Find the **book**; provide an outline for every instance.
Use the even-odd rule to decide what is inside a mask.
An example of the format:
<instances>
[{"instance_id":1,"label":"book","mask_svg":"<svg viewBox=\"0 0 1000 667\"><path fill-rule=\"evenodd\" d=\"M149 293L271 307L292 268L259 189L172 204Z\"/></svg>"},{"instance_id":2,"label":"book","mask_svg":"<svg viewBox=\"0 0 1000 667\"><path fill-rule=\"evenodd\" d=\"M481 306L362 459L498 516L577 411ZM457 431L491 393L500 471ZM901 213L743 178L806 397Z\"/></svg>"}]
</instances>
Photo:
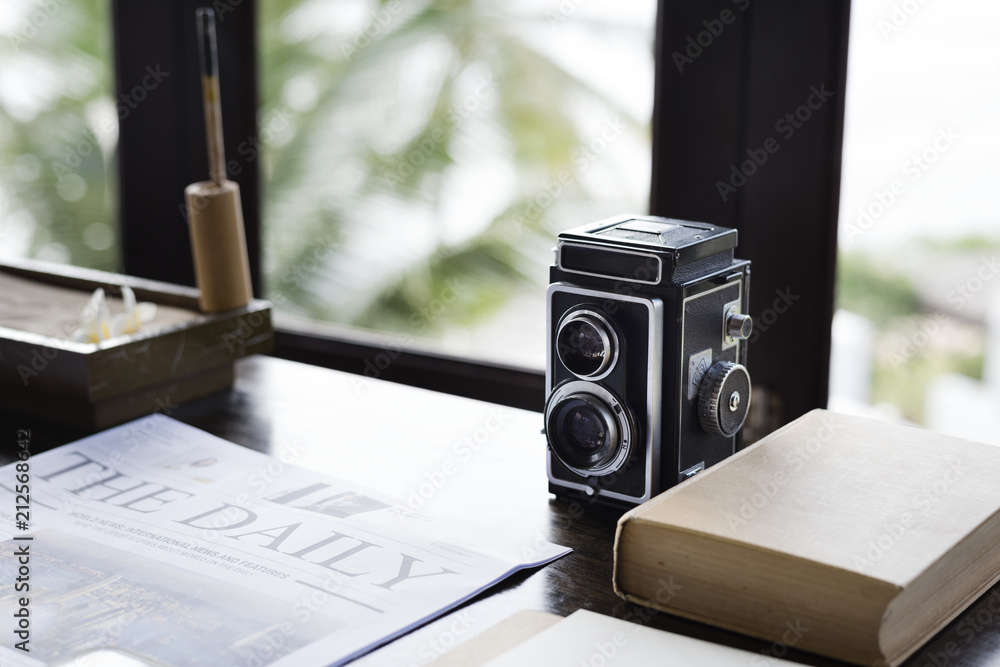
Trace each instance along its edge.
<instances>
[{"instance_id":1,"label":"book","mask_svg":"<svg viewBox=\"0 0 1000 667\"><path fill-rule=\"evenodd\" d=\"M0 645L0 663L13 667L70 664L225 665L264 667L340 665L446 612L518 570L547 563L570 551L529 535L474 522L419 513L389 495L288 463L289 451L276 458L246 449L164 416L153 415L0 468L0 606L15 626L12 639Z\"/></svg>"},{"instance_id":2,"label":"book","mask_svg":"<svg viewBox=\"0 0 1000 667\"><path fill-rule=\"evenodd\" d=\"M493 625L469 640L448 651L430 663L430 667L479 667L511 650L529 638L541 633L564 619L560 615L534 610L522 610Z\"/></svg>"},{"instance_id":3,"label":"book","mask_svg":"<svg viewBox=\"0 0 1000 667\"><path fill-rule=\"evenodd\" d=\"M623 515L618 524L615 546L614 587L623 598L685 617L772 641L786 641L792 632L796 648L862 665L898 665L1000 579L1000 448L936 434L922 429L814 410L730 458ZM670 594L663 594L662 581L671 582Z\"/></svg>"},{"instance_id":4,"label":"book","mask_svg":"<svg viewBox=\"0 0 1000 667\"><path fill-rule=\"evenodd\" d=\"M774 657L773 652L766 652L762 655L641 625L621 619L581 609L564 618L543 612L522 611L504 620L433 662L431 667L522 667L526 665L545 665L549 667L574 667L598 665L627 665L637 667L657 667L661 665L710 665L714 667L744 667L757 664L792 664Z\"/></svg>"}]
</instances>

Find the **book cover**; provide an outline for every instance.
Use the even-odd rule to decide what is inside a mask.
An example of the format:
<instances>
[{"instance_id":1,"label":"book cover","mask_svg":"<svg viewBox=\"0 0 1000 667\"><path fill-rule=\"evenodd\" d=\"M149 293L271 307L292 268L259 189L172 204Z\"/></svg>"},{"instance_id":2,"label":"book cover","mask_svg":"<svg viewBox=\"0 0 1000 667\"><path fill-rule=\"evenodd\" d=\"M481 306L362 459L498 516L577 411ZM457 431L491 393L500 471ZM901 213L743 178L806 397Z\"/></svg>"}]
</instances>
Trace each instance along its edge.
<instances>
[{"instance_id":1,"label":"book cover","mask_svg":"<svg viewBox=\"0 0 1000 667\"><path fill-rule=\"evenodd\" d=\"M745 450L624 515L617 526L614 584L619 595L683 616L766 639L779 640L790 624L808 628L797 647L859 664L894 665L902 661L1000 578L1000 483L1000 448L936 434L922 429L814 410ZM650 599L660 580L673 576L678 592L667 601Z\"/></svg>"}]
</instances>

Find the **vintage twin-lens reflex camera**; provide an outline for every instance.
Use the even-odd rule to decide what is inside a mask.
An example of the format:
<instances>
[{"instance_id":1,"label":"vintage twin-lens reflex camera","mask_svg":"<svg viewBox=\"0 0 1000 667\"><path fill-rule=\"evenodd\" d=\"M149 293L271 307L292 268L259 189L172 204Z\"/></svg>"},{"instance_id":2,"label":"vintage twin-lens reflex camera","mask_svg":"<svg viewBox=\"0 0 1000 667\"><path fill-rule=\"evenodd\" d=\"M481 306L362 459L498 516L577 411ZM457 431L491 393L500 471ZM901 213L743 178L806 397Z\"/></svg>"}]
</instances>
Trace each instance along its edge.
<instances>
[{"instance_id":1,"label":"vintage twin-lens reflex camera","mask_svg":"<svg viewBox=\"0 0 1000 667\"><path fill-rule=\"evenodd\" d=\"M548 444L549 490L559 496L623 504L638 504L735 453L742 446L742 428L750 402L751 383L746 367L746 343L753 325L748 313L749 261L734 259L737 230L700 223L654 217L619 217L560 233L547 296L548 326L545 427Z\"/></svg>"}]
</instances>

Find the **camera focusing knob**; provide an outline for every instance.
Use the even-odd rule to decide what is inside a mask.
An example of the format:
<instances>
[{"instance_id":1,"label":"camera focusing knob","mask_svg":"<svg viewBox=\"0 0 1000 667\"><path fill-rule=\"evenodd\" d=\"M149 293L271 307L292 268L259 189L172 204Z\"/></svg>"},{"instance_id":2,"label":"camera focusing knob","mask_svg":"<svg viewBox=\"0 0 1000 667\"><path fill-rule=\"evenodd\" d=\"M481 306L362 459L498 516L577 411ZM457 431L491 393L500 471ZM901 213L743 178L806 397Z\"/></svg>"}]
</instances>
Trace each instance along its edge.
<instances>
[{"instance_id":1,"label":"camera focusing knob","mask_svg":"<svg viewBox=\"0 0 1000 667\"><path fill-rule=\"evenodd\" d=\"M751 386L749 374L744 366L723 360L712 365L703 378L699 390L698 410L700 423L707 433L731 437L737 433L745 421L749 407Z\"/></svg>"}]
</instances>

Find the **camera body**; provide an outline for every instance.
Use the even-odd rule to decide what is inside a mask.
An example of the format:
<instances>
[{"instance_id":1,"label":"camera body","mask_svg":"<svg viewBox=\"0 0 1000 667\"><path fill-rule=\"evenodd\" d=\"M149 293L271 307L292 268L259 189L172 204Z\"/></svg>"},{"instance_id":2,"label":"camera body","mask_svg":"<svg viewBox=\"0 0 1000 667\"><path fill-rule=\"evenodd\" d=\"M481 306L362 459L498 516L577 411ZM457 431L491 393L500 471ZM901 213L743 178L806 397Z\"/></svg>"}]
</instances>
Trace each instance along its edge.
<instances>
[{"instance_id":1,"label":"camera body","mask_svg":"<svg viewBox=\"0 0 1000 667\"><path fill-rule=\"evenodd\" d=\"M545 432L547 438L549 490L558 496L623 505L636 505L735 453L742 445L742 427L749 406L751 384L746 368L746 341L753 327L748 313L749 261L734 259L737 230L707 224L647 216L625 216L587 225L559 234L547 295L547 349Z\"/></svg>"}]
</instances>

